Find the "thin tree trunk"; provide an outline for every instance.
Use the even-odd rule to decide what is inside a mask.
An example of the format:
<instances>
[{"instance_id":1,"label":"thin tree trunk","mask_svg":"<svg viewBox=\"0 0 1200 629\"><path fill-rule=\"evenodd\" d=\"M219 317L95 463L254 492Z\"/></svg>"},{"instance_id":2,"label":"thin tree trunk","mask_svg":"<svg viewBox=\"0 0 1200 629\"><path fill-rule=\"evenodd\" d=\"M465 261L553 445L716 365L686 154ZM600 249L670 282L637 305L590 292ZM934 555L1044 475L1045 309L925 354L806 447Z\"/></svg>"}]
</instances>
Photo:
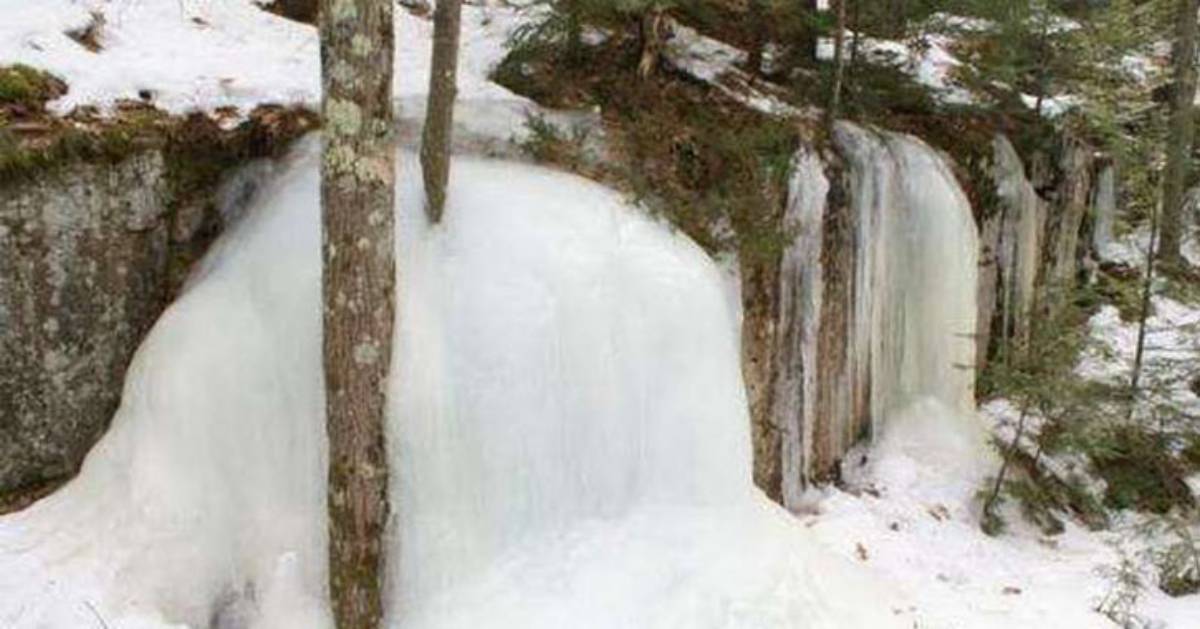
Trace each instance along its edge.
<instances>
[{"instance_id":1,"label":"thin tree trunk","mask_svg":"<svg viewBox=\"0 0 1200 629\"><path fill-rule=\"evenodd\" d=\"M318 11L318 0L283 0L277 4L284 16L294 20L310 24L316 23Z\"/></svg>"},{"instance_id":2,"label":"thin tree trunk","mask_svg":"<svg viewBox=\"0 0 1200 629\"><path fill-rule=\"evenodd\" d=\"M666 15L662 7L655 5L643 12L639 22L639 35L641 42L641 53L638 68L638 74L640 78L645 79L652 75L658 66L666 36L667 22Z\"/></svg>"},{"instance_id":3,"label":"thin tree trunk","mask_svg":"<svg viewBox=\"0 0 1200 629\"><path fill-rule=\"evenodd\" d=\"M393 32L393 2L373 0L323 0L320 17L323 88L323 151L321 164L323 343L328 461L329 586L333 613L338 629L376 629L383 614L381 586L384 562L384 533L389 513L385 420L386 384L390 367L394 304L394 164L392 96Z\"/></svg>"},{"instance_id":4,"label":"thin tree trunk","mask_svg":"<svg viewBox=\"0 0 1200 629\"><path fill-rule=\"evenodd\" d=\"M1140 377L1142 372L1147 322L1150 310L1156 257L1157 253L1156 248L1159 244L1160 232L1160 210L1156 207L1152 212L1149 248L1146 254L1146 265L1143 279L1139 319L1138 333L1130 386L1130 397L1131 403L1129 416L1132 417L1136 402L1136 398L1140 387Z\"/></svg>"},{"instance_id":5,"label":"thin tree trunk","mask_svg":"<svg viewBox=\"0 0 1200 629\"><path fill-rule=\"evenodd\" d=\"M1161 212L1159 260L1174 267L1182 261L1180 250L1182 234L1182 222L1183 203L1188 173L1191 165L1191 153L1194 137L1193 112L1197 86L1196 52L1197 26L1197 12L1200 7L1200 0L1179 0L1179 12L1176 24L1176 39L1173 53L1174 83L1172 88L1170 125L1167 143L1167 161L1164 176L1163 202Z\"/></svg>"},{"instance_id":6,"label":"thin tree trunk","mask_svg":"<svg viewBox=\"0 0 1200 629\"><path fill-rule=\"evenodd\" d=\"M817 59L818 35L819 35L816 25L816 21L819 13L818 6L818 0L802 0L808 18L801 35L801 40L799 44L804 59L810 62L815 62Z\"/></svg>"},{"instance_id":7,"label":"thin tree trunk","mask_svg":"<svg viewBox=\"0 0 1200 629\"><path fill-rule=\"evenodd\" d=\"M454 104L456 93L456 80L461 18L461 0L439 0L434 15L434 34L429 93L420 154L426 195L426 213L431 223L439 222L443 213L449 176Z\"/></svg>"},{"instance_id":8,"label":"thin tree trunk","mask_svg":"<svg viewBox=\"0 0 1200 629\"><path fill-rule=\"evenodd\" d=\"M1028 411L1028 402L1024 402L1022 406L1013 440L1004 454L1001 466L997 474L992 487L984 503L982 524L984 531L990 535L998 534L1000 522L995 514L995 507L1000 495L1011 462L1018 450L1024 433Z\"/></svg>"},{"instance_id":9,"label":"thin tree trunk","mask_svg":"<svg viewBox=\"0 0 1200 629\"><path fill-rule=\"evenodd\" d=\"M827 115L830 126L834 123L840 114L842 86L845 72L844 37L846 25L846 0L836 0L837 4L836 22L834 40L834 78Z\"/></svg>"},{"instance_id":10,"label":"thin tree trunk","mask_svg":"<svg viewBox=\"0 0 1200 629\"><path fill-rule=\"evenodd\" d=\"M862 5L860 0L853 0L854 4L854 8L852 18L852 23L854 27L854 32L852 36L850 56L848 65L852 72L858 62L860 47L861 25L861 11Z\"/></svg>"}]
</instances>

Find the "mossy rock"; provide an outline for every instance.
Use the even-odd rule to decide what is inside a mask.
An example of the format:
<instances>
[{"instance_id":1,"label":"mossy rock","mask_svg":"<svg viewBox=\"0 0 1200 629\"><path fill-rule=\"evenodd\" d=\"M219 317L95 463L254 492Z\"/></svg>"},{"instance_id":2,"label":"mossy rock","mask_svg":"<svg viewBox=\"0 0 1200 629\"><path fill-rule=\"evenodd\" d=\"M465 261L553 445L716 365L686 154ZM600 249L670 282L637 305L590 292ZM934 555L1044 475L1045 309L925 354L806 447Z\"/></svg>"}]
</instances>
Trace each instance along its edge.
<instances>
[{"instance_id":1,"label":"mossy rock","mask_svg":"<svg viewBox=\"0 0 1200 629\"><path fill-rule=\"evenodd\" d=\"M0 108L15 107L41 110L46 102L66 93L66 84L50 74L23 64L8 66L0 66Z\"/></svg>"}]
</instances>

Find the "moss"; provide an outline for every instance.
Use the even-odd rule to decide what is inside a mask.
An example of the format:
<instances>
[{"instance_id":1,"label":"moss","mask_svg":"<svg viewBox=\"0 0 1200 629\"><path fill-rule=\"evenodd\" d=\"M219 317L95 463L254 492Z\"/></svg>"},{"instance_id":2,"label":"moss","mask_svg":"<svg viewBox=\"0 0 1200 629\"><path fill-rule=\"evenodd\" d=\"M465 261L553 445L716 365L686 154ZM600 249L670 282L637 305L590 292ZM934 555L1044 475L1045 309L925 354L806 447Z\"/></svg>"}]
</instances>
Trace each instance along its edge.
<instances>
[{"instance_id":1,"label":"moss","mask_svg":"<svg viewBox=\"0 0 1200 629\"><path fill-rule=\"evenodd\" d=\"M772 263L787 241L781 222L787 170L799 136L796 125L748 110L715 90L664 70L647 77L638 76L639 49L633 37L619 33L585 55L573 55L556 40L528 38L520 41L498 67L494 78L505 86L549 106L591 106L600 109L613 155L602 164L588 163L581 155L582 136L547 127L544 120L530 120L531 139L525 147L531 156L605 182L627 192L651 210L663 216L710 252L736 251L747 261Z\"/></svg>"},{"instance_id":2,"label":"moss","mask_svg":"<svg viewBox=\"0 0 1200 629\"><path fill-rule=\"evenodd\" d=\"M65 93L65 84L50 74L22 64L0 66L0 109L10 106L17 106L34 109L42 108L45 102Z\"/></svg>"},{"instance_id":3,"label":"moss","mask_svg":"<svg viewBox=\"0 0 1200 629\"><path fill-rule=\"evenodd\" d=\"M1103 268L1097 275L1095 293L1099 300L1112 305L1117 308L1122 321L1129 323L1138 321L1141 315L1143 282L1140 271L1122 267Z\"/></svg>"},{"instance_id":4,"label":"moss","mask_svg":"<svg viewBox=\"0 0 1200 629\"><path fill-rule=\"evenodd\" d=\"M1185 481L1186 468L1174 454L1163 436L1151 432L1140 426L1131 424L1115 426L1103 431L1088 450L1095 470L1108 484L1104 503L1110 507L1120 509L1135 509L1162 514L1170 512L1174 507L1194 508L1195 501Z\"/></svg>"},{"instance_id":5,"label":"moss","mask_svg":"<svg viewBox=\"0 0 1200 629\"><path fill-rule=\"evenodd\" d=\"M6 151L0 145L0 184L10 184L23 179L32 177L76 160L115 162L133 153L135 148L143 145L133 133L125 129L106 130L99 133L67 129L44 146L29 147L9 146Z\"/></svg>"},{"instance_id":6,"label":"moss","mask_svg":"<svg viewBox=\"0 0 1200 629\"><path fill-rule=\"evenodd\" d=\"M1189 435L1186 443L1181 453L1181 459L1186 467L1188 474L1200 473L1200 432Z\"/></svg>"}]
</instances>

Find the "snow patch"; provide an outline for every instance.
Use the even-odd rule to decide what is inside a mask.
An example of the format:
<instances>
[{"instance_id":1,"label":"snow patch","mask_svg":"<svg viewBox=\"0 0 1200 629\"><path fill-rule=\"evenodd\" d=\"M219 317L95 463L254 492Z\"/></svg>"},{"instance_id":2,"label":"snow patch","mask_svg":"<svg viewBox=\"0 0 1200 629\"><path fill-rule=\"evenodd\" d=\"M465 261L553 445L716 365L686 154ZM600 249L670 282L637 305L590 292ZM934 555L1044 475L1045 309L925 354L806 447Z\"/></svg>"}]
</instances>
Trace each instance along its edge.
<instances>
[{"instance_id":1,"label":"snow patch","mask_svg":"<svg viewBox=\"0 0 1200 629\"><path fill-rule=\"evenodd\" d=\"M318 40L315 28L263 11L254 0L0 0L0 62L26 64L51 72L66 81L70 91L50 104L52 111L63 115L80 106L91 105L107 111L122 99L139 100L146 96L161 109L175 113L233 107L244 113L264 103L318 106L321 90ZM487 79L493 66L502 59L508 35L524 19L518 8L464 5L458 88L460 101L504 102L525 105L530 103ZM396 12L395 96L401 103L401 116L428 91L432 22L401 10ZM88 26L94 14L103 16L99 52L90 52L66 33Z\"/></svg>"}]
</instances>

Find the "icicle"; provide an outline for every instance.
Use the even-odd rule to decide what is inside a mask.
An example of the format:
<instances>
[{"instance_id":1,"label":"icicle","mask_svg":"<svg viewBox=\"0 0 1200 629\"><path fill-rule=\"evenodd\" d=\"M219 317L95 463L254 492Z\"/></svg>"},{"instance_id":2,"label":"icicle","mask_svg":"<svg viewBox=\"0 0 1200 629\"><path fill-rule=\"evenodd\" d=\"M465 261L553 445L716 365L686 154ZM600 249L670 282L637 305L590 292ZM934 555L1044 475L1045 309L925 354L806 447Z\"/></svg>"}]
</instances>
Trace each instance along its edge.
<instances>
[{"instance_id":1,"label":"icicle","mask_svg":"<svg viewBox=\"0 0 1200 629\"><path fill-rule=\"evenodd\" d=\"M795 158L787 223L799 232L783 257L781 325L783 329L776 421L784 430L785 505L795 505L804 480L833 472L834 464L865 434L880 436L888 418L925 399L937 400L952 415L973 416L979 237L968 201L942 156L917 139L840 122L833 139L846 162L847 206L826 208L829 184L810 149L802 149Z\"/></svg>"},{"instance_id":2,"label":"icicle","mask_svg":"<svg viewBox=\"0 0 1200 629\"><path fill-rule=\"evenodd\" d=\"M1096 256L1102 261L1109 260L1111 256L1109 251L1114 239L1114 225L1117 209L1115 166L1111 162L1104 165L1097 178L1092 201L1093 222L1092 233L1092 246Z\"/></svg>"},{"instance_id":3,"label":"icicle","mask_svg":"<svg viewBox=\"0 0 1200 629\"><path fill-rule=\"evenodd\" d=\"M809 476L814 427L817 422L816 405L805 401L817 399L818 368L817 355L819 322L822 310L823 274L822 262L825 216L830 185L819 157L810 147L802 147L793 158L787 210L784 218L785 228L795 231L796 237L784 252L780 273L779 360L775 398L776 425L782 430L782 493L784 507L798 509L804 487L803 479Z\"/></svg>"},{"instance_id":4,"label":"icicle","mask_svg":"<svg viewBox=\"0 0 1200 629\"><path fill-rule=\"evenodd\" d=\"M1023 339L1027 336L1035 300L1035 285L1039 268L1044 234L1045 212L1043 203L1026 177L1024 168L1014 148L1006 137L997 135L993 142L994 157L993 176L1003 215L998 255L1001 281L1000 306L1004 324L1003 330L1009 337L1004 340Z\"/></svg>"}]
</instances>

